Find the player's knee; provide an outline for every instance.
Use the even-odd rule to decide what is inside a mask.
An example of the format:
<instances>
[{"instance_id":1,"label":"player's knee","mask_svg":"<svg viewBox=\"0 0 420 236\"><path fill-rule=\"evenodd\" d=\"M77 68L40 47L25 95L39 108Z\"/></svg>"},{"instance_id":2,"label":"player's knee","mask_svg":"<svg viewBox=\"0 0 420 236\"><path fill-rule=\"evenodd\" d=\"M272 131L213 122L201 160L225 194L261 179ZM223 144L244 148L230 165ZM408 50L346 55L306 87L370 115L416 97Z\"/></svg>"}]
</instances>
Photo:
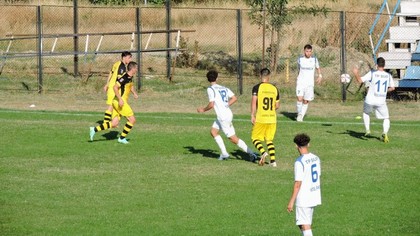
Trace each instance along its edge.
<instances>
[{"instance_id":1,"label":"player's knee","mask_svg":"<svg viewBox=\"0 0 420 236\"><path fill-rule=\"evenodd\" d=\"M213 137L219 136L218 135L219 130L212 128L210 132L210 135Z\"/></svg>"},{"instance_id":2,"label":"player's knee","mask_svg":"<svg viewBox=\"0 0 420 236\"><path fill-rule=\"evenodd\" d=\"M232 143L237 144L238 144L239 140L239 138L235 135L231 136L230 135L229 139Z\"/></svg>"},{"instance_id":3,"label":"player's knee","mask_svg":"<svg viewBox=\"0 0 420 236\"><path fill-rule=\"evenodd\" d=\"M111 128L115 128L118 127L119 121L118 119L114 119L111 123Z\"/></svg>"},{"instance_id":4,"label":"player's knee","mask_svg":"<svg viewBox=\"0 0 420 236\"><path fill-rule=\"evenodd\" d=\"M134 125L136 122L136 118L133 116L128 119L131 124Z\"/></svg>"}]
</instances>

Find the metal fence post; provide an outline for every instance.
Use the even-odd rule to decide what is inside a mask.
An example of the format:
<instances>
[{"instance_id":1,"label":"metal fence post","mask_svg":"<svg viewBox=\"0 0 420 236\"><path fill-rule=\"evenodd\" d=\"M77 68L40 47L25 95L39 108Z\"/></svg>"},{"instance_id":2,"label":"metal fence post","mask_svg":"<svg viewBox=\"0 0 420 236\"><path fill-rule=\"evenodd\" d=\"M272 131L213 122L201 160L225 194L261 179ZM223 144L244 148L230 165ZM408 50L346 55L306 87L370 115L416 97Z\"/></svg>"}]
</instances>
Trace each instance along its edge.
<instances>
[{"instance_id":1,"label":"metal fence post","mask_svg":"<svg viewBox=\"0 0 420 236\"><path fill-rule=\"evenodd\" d=\"M345 74L346 72L346 43L345 38L346 40L345 17L345 13L346 12L342 11L340 13L340 22L341 42L341 52L340 56L341 60L341 74ZM342 87L342 101L345 102L346 100L346 85L345 83L341 83Z\"/></svg>"},{"instance_id":2,"label":"metal fence post","mask_svg":"<svg viewBox=\"0 0 420 236\"><path fill-rule=\"evenodd\" d=\"M167 34L167 48L170 48L171 46L171 32L169 32L171 29L171 9L170 0L166 0L166 30L168 31ZM168 49L167 54L167 75L166 75L169 80L171 79L171 53Z\"/></svg>"},{"instance_id":3,"label":"metal fence post","mask_svg":"<svg viewBox=\"0 0 420 236\"><path fill-rule=\"evenodd\" d=\"M242 95L243 93L243 69L242 65L243 59L243 48L242 29L242 11L239 9L237 9L237 40L238 60L237 64L238 76L238 89L240 94Z\"/></svg>"},{"instance_id":4,"label":"metal fence post","mask_svg":"<svg viewBox=\"0 0 420 236\"><path fill-rule=\"evenodd\" d=\"M75 34L73 43L74 51L74 77L77 77L79 73L78 70L78 29L78 0L74 0L73 3L73 33Z\"/></svg>"},{"instance_id":5,"label":"metal fence post","mask_svg":"<svg viewBox=\"0 0 420 236\"><path fill-rule=\"evenodd\" d=\"M136 9L136 24L137 42L137 49L138 63L137 68L138 66L137 83L137 90L141 90L140 89L142 85L141 77L142 75L142 62L141 43L141 10L138 6Z\"/></svg>"},{"instance_id":6,"label":"metal fence post","mask_svg":"<svg viewBox=\"0 0 420 236\"><path fill-rule=\"evenodd\" d=\"M42 30L41 11L41 7L39 4L36 9L37 9L36 13L37 21L37 50L38 74L38 93L42 93L43 87L43 75L42 54L42 50L43 52L42 45Z\"/></svg>"}]
</instances>

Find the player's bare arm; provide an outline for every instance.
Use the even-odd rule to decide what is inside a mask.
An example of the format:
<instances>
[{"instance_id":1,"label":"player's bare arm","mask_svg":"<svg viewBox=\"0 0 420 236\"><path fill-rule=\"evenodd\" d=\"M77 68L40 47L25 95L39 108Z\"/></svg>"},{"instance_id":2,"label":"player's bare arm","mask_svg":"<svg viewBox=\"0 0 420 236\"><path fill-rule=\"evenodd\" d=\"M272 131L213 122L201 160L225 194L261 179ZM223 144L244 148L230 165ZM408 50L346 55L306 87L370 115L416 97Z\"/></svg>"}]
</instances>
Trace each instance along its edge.
<instances>
[{"instance_id":1,"label":"player's bare arm","mask_svg":"<svg viewBox=\"0 0 420 236\"><path fill-rule=\"evenodd\" d=\"M352 70L355 77L358 82L359 83L363 83L363 82L359 73L359 69L356 67L354 67L353 70Z\"/></svg>"},{"instance_id":2,"label":"player's bare arm","mask_svg":"<svg viewBox=\"0 0 420 236\"><path fill-rule=\"evenodd\" d=\"M202 113L212 109L214 106L214 102L209 102L207 106L203 108L204 107L201 107L197 108L197 112L200 113Z\"/></svg>"},{"instance_id":3,"label":"player's bare arm","mask_svg":"<svg viewBox=\"0 0 420 236\"><path fill-rule=\"evenodd\" d=\"M257 98L259 97L255 96L252 96L251 107L251 123L254 124L255 124L256 115L257 105Z\"/></svg>"},{"instance_id":4,"label":"player's bare arm","mask_svg":"<svg viewBox=\"0 0 420 236\"><path fill-rule=\"evenodd\" d=\"M107 92L109 85L110 80L112 76L112 72L110 72L108 77L107 80L107 81L103 89L104 89L104 92Z\"/></svg>"},{"instance_id":5,"label":"player's bare arm","mask_svg":"<svg viewBox=\"0 0 420 236\"><path fill-rule=\"evenodd\" d=\"M138 95L134 87L135 86L131 87L131 93L132 93L134 98L137 99L138 99Z\"/></svg>"},{"instance_id":6,"label":"player's bare arm","mask_svg":"<svg viewBox=\"0 0 420 236\"><path fill-rule=\"evenodd\" d=\"M236 96L232 96L234 97L231 97L228 103L228 105L229 107L237 101L237 97Z\"/></svg>"},{"instance_id":7,"label":"player's bare arm","mask_svg":"<svg viewBox=\"0 0 420 236\"><path fill-rule=\"evenodd\" d=\"M115 94L119 101L119 105L121 108L124 104L124 102L120 94L119 93L120 84L118 82L114 85L113 89Z\"/></svg>"},{"instance_id":8,"label":"player's bare arm","mask_svg":"<svg viewBox=\"0 0 420 236\"><path fill-rule=\"evenodd\" d=\"M317 68L318 77L316 81L318 85L319 84L321 83L323 77L321 73L321 69L319 68Z\"/></svg>"},{"instance_id":9,"label":"player's bare arm","mask_svg":"<svg viewBox=\"0 0 420 236\"><path fill-rule=\"evenodd\" d=\"M289 213L293 211L293 207L298 194L302 183L302 181L295 181L293 189L292 195L289 201L287 208L287 210Z\"/></svg>"}]
</instances>

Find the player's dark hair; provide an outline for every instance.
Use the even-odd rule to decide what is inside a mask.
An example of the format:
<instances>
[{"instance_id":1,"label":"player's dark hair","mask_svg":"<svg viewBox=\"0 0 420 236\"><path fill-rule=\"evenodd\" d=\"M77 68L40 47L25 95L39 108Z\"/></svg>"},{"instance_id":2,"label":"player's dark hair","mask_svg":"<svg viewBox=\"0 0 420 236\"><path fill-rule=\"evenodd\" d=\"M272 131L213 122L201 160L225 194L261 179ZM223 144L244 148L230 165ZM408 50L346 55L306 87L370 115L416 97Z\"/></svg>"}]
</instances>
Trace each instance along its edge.
<instances>
[{"instance_id":1,"label":"player's dark hair","mask_svg":"<svg viewBox=\"0 0 420 236\"><path fill-rule=\"evenodd\" d=\"M312 49L312 46L310 44L306 44L304 47L304 50L309 49L313 50Z\"/></svg>"},{"instance_id":2,"label":"player's dark hair","mask_svg":"<svg viewBox=\"0 0 420 236\"><path fill-rule=\"evenodd\" d=\"M294 139L294 143L299 147L304 147L308 145L310 141L310 137L306 134L304 133L300 133L302 134L297 134Z\"/></svg>"},{"instance_id":3,"label":"player's dark hair","mask_svg":"<svg viewBox=\"0 0 420 236\"><path fill-rule=\"evenodd\" d=\"M383 57L379 57L377 60L377 66L380 67L385 67L385 59Z\"/></svg>"},{"instance_id":4,"label":"player's dark hair","mask_svg":"<svg viewBox=\"0 0 420 236\"><path fill-rule=\"evenodd\" d=\"M137 65L137 63L132 61L130 62L129 62L127 66L127 70L129 71L136 67Z\"/></svg>"},{"instance_id":5,"label":"player's dark hair","mask_svg":"<svg viewBox=\"0 0 420 236\"><path fill-rule=\"evenodd\" d=\"M218 72L215 70L210 70L209 72L208 70L207 76L206 74L207 80L210 82L212 82L216 81L216 80L218 76Z\"/></svg>"},{"instance_id":6,"label":"player's dark hair","mask_svg":"<svg viewBox=\"0 0 420 236\"><path fill-rule=\"evenodd\" d=\"M260 74L262 77L269 76L271 73L269 69L267 68L263 68L262 70L261 68Z\"/></svg>"},{"instance_id":7,"label":"player's dark hair","mask_svg":"<svg viewBox=\"0 0 420 236\"><path fill-rule=\"evenodd\" d=\"M123 58L127 56L131 56L133 55L129 52L128 51L124 51L123 53L122 51L121 58Z\"/></svg>"}]
</instances>

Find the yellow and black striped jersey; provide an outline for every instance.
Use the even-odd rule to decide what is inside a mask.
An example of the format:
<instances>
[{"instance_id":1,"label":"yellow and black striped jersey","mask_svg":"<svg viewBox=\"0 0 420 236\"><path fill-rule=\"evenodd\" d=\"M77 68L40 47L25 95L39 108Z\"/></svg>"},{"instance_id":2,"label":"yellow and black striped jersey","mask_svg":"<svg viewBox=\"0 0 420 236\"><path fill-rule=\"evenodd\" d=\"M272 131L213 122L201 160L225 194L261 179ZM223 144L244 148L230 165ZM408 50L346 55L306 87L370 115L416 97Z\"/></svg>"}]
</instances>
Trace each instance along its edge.
<instances>
[{"instance_id":1,"label":"yellow and black striped jersey","mask_svg":"<svg viewBox=\"0 0 420 236\"><path fill-rule=\"evenodd\" d=\"M276 123L277 118L276 115L276 103L279 102L280 95L278 89L274 85L270 83L266 83L262 82L254 86L252 90L252 96L257 96L257 100L256 123Z\"/></svg>"},{"instance_id":2,"label":"yellow and black striped jersey","mask_svg":"<svg viewBox=\"0 0 420 236\"><path fill-rule=\"evenodd\" d=\"M116 84L117 83L120 85L119 92L123 100L127 102L128 100L129 95L133 86L133 83L132 76L130 76L126 73L124 73L120 78L116 80Z\"/></svg>"},{"instance_id":3,"label":"yellow and black striped jersey","mask_svg":"<svg viewBox=\"0 0 420 236\"><path fill-rule=\"evenodd\" d=\"M127 69L126 65L121 61L119 61L115 63L114 64L111 71L112 75L109 82L109 88L112 88L115 84L116 80L121 77L125 72L126 74Z\"/></svg>"}]
</instances>

